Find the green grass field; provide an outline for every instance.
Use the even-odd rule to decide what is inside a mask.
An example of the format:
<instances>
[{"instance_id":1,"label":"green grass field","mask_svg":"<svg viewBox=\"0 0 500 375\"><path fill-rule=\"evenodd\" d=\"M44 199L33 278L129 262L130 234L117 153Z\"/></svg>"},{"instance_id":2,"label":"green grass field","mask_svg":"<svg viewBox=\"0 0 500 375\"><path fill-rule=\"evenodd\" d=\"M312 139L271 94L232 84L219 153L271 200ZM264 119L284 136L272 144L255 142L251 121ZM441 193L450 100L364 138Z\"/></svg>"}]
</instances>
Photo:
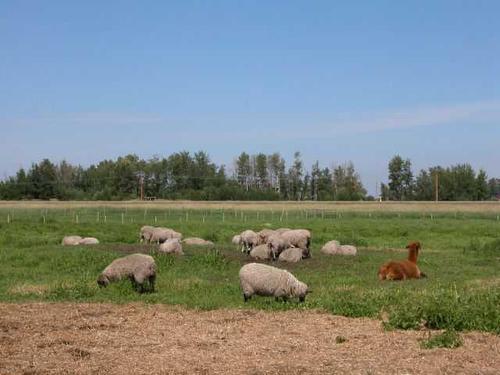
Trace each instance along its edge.
<instances>
[{"instance_id":1,"label":"green grass field","mask_svg":"<svg viewBox=\"0 0 500 375\"><path fill-rule=\"evenodd\" d=\"M424 325L430 328L500 332L500 222L496 215L454 212L434 214L414 212L343 212L312 210L269 211L152 209L134 209L85 207L73 209L0 209L0 302L44 301L135 302L173 304L197 309L242 308L273 310L300 309L317 309L352 317L382 317L388 328L414 329ZM245 229L286 227L311 229L313 258L294 265L275 263L277 267L287 268L313 290L304 304L278 302L271 298L254 298L245 305L239 289L238 272L242 264L252 261L230 244L231 236ZM159 267L156 293L140 295L134 292L127 280L104 289L98 289L96 277L113 259L129 252L153 252L154 246L138 245L138 230L144 224L167 226L182 232L184 237L199 236L216 242L216 250L185 247L186 257L154 255ZM419 265L429 278L402 282L378 282L377 268L386 260L406 258L404 247L409 240L420 240L423 245ZM358 246L358 257L330 257L320 253L321 245L332 239ZM60 245L62 237L71 234L98 237L102 244L92 247L64 247Z\"/></svg>"}]
</instances>

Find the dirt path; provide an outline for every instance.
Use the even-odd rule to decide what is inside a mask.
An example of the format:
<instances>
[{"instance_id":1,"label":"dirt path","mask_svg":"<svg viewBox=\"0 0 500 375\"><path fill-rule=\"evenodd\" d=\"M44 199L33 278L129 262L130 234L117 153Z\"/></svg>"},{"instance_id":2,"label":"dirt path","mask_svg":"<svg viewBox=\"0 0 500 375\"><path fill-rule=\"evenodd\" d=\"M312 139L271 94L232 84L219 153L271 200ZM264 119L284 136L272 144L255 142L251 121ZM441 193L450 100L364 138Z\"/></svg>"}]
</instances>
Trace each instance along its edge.
<instances>
[{"instance_id":1,"label":"dirt path","mask_svg":"<svg viewBox=\"0 0 500 375\"><path fill-rule=\"evenodd\" d=\"M404 331L384 332L379 321L367 319L353 319L312 312L265 312L249 310L222 310L201 312L159 305L65 304L32 303L28 304L0 304L0 374L43 374L52 373L83 374L157 374L162 373L201 374L300 374L309 373L332 374L500 374L500 337L481 333L463 333L464 346L457 349L420 350L418 340L425 336L425 332ZM348 340L340 344L336 342L336 336L343 336Z\"/></svg>"}]
</instances>

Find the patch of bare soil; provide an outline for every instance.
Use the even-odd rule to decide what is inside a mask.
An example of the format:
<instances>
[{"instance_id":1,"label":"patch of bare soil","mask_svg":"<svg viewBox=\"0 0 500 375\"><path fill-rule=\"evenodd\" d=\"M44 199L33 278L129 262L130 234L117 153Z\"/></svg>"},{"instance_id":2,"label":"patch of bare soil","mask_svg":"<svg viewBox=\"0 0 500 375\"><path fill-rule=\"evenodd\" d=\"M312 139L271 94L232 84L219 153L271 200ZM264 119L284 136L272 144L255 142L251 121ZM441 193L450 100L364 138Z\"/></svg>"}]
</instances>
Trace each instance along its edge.
<instances>
[{"instance_id":1,"label":"patch of bare soil","mask_svg":"<svg viewBox=\"0 0 500 375\"><path fill-rule=\"evenodd\" d=\"M0 374L172 374L302 374L306 373L331 374L500 374L500 338L494 335L479 333L463 333L464 345L456 349L421 349L418 342L428 334L420 331L400 331L384 332L379 321L367 319L353 319L310 311L270 312L239 310L196 311L160 305L114 305L110 304L31 303L27 304L0 304ZM347 339L342 343L336 343L338 335Z\"/></svg>"}]
</instances>

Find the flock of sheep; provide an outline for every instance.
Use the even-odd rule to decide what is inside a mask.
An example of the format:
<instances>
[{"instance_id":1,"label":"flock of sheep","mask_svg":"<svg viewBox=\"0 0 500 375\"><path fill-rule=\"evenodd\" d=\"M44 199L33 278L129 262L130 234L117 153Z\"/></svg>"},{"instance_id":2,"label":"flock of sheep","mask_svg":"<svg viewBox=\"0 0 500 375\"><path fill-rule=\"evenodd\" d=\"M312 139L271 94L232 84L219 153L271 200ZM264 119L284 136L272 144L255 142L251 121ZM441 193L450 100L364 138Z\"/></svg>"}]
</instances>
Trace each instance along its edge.
<instances>
[{"instance_id":1,"label":"flock of sheep","mask_svg":"<svg viewBox=\"0 0 500 375\"><path fill-rule=\"evenodd\" d=\"M242 252L257 260L268 260L288 262L297 262L311 257L311 235L310 230L281 228L276 230L264 229L259 232L248 230L234 236L232 240L233 244L240 246ZM310 291L307 285L299 280L288 271L268 265L259 263L250 263L243 266L239 271L240 284L245 302L254 295L267 296L272 296L278 299L298 298L302 302ZM154 291L157 268L153 257L143 254L132 254L115 260L104 269L97 279L98 286L105 287L112 282L128 278L139 292ZM182 240L182 234L172 229L160 227L144 226L140 230L140 241L159 245L158 251L163 253L183 255L182 244L204 246L214 246L213 242L194 237ZM407 247L409 251L408 260L400 261L391 261L382 265L379 269L378 276L380 280L401 280L426 277L419 269L417 265L418 252L421 247L420 242L411 242ZM333 255L356 255L357 251L353 245L342 245L337 241L333 240L326 243L321 250L324 254ZM62 245L96 244L100 242L96 238L75 236L68 236L63 238Z\"/></svg>"}]
</instances>

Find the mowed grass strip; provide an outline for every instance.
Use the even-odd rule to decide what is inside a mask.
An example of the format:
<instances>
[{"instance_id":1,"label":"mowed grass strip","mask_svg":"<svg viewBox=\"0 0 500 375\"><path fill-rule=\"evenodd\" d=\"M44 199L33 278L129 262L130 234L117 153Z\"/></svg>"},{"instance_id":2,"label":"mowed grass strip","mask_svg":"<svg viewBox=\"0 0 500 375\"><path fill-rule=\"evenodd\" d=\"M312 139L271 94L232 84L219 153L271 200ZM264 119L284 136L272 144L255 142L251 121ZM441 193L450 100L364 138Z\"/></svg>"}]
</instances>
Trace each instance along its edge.
<instances>
[{"instance_id":1,"label":"mowed grass strip","mask_svg":"<svg viewBox=\"0 0 500 375\"><path fill-rule=\"evenodd\" d=\"M257 216L255 212L210 210L126 210L87 208L78 210L0 210L0 219L10 214L9 221L0 221L0 300L6 302L37 301L80 301L126 303L135 302L175 304L197 309L242 308L273 310L302 309L318 309L341 315L356 317L381 317L388 328L416 329L421 327L456 330L478 330L500 333L500 222L470 213L467 217L451 214L431 218L417 213L384 213L377 216L361 213L328 216L300 211L267 213ZM239 287L238 272L242 264L252 261L230 244L231 237L247 227L256 230L266 227L308 228L313 234L313 258L293 265L278 263L273 264L289 270L313 289L304 304L278 302L271 298L254 298L244 305ZM141 295L134 292L127 280L103 289L97 288L97 275L115 258L133 252L153 253L158 265L157 292ZM142 224L167 226L182 232L184 237L197 236L216 242L216 250L185 246L186 257L179 257L155 254L155 246L138 244L138 231ZM411 240L421 240L423 247L418 265L428 275L427 279L398 282L380 282L377 278L378 266L390 259L406 258L405 244ZM319 252L322 244L332 239L359 246L357 257L330 257ZM60 243L63 236L72 234L98 237L102 244L95 246L62 247Z\"/></svg>"}]
</instances>

